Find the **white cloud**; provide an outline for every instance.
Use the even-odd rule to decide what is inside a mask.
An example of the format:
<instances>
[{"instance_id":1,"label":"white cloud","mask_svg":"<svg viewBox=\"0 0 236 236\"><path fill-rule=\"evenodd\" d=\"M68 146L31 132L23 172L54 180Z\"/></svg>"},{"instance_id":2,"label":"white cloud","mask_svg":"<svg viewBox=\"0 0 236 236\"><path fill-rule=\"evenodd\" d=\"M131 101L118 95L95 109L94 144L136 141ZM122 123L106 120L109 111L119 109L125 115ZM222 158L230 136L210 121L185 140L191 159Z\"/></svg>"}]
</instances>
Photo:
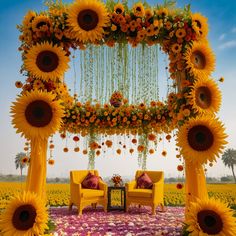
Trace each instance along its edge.
<instances>
[{"instance_id":1,"label":"white cloud","mask_svg":"<svg viewBox=\"0 0 236 236\"><path fill-rule=\"evenodd\" d=\"M220 35L219 39L221 42L224 38L225 39L226 34L224 33Z\"/></svg>"},{"instance_id":2,"label":"white cloud","mask_svg":"<svg viewBox=\"0 0 236 236\"><path fill-rule=\"evenodd\" d=\"M236 33L236 27L234 27L233 29L232 27L232 31L231 29L232 33Z\"/></svg>"},{"instance_id":3,"label":"white cloud","mask_svg":"<svg viewBox=\"0 0 236 236\"><path fill-rule=\"evenodd\" d=\"M232 41L228 41L224 43L219 46L219 49L223 50L224 49L232 48L236 47L236 40L230 40Z\"/></svg>"}]
</instances>

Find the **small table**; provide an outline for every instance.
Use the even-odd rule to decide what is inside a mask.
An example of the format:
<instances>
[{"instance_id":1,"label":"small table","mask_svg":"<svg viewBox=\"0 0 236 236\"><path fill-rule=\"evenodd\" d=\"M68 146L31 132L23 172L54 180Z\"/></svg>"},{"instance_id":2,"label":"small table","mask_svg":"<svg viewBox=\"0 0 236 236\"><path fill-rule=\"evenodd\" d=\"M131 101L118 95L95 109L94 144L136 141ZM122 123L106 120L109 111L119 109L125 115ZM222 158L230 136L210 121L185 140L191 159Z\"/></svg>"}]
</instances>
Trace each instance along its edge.
<instances>
[{"instance_id":1,"label":"small table","mask_svg":"<svg viewBox=\"0 0 236 236\"><path fill-rule=\"evenodd\" d=\"M125 212L126 198L125 187L108 187L108 204L107 209L108 211L117 210L124 210Z\"/></svg>"}]
</instances>

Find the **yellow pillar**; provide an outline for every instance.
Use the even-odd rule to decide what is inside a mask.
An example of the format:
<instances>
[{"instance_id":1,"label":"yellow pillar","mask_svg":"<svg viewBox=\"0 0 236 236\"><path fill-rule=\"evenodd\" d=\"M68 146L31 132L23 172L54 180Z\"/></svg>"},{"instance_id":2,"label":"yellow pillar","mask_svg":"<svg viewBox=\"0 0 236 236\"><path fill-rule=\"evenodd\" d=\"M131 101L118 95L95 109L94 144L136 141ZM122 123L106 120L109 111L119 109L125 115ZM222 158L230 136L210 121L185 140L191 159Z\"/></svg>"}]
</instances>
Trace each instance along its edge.
<instances>
[{"instance_id":1,"label":"yellow pillar","mask_svg":"<svg viewBox=\"0 0 236 236\"><path fill-rule=\"evenodd\" d=\"M30 191L34 192L43 199L47 198L46 197L46 171L47 151L47 146L48 140L47 138L45 139L35 139L31 140L31 149L30 162L26 184L26 191Z\"/></svg>"},{"instance_id":2,"label":"yellow pillar","mask_svg":"<svg viewBox=\"0 0 236 236\"><path fill-rule=\"evenodd\" d=\"M186 179L185 188L186 194L185 213L185 217L188 210L190 203L196 200L196 198L203 199L209 198L208 197L208 195L206 181L204 170L202 165L197 166L193 164L188 161L185 161L185 175Z\"/></svg>"}]
</instances>

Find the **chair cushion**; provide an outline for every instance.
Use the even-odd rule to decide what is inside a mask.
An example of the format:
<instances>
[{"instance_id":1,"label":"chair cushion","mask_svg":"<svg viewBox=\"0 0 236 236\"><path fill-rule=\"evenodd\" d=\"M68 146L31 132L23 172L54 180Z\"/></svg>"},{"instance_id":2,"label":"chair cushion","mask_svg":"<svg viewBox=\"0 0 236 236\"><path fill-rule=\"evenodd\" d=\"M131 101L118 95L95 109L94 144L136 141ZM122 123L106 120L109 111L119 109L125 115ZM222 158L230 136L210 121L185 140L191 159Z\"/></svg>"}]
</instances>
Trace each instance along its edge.
<instances>
[{"instance_id":1,"label":"chair cushion","mask_svg":"<svg viewBox=\"0 0 236 236\"><path fill-rule=\"evenodd\" d=\"M151 198L152 196L152 190L150 189L136 189L128 191L128 193L127 193L129 197L138 197Z\"/></svg>"},{"instance_id":2,"label":"chair cushion","mask_svg":"<svg viewBox=\"0 0 236 236\"><path fill-rule=\"evenodd\" d=\"M81 193L82 195L82 197L87 198L99 197L103 197L104 196L104 192L103 190L87 189L82 189Z\"/></svg>"},{"instance_id":3,"label":"chair cushion","mask_svg":"<svg viewBox=\"0 0 236 236\"><path fill-rule=\"evenodd\" d=\"M152 181L148 175L146 175L148 174L144 172L144 173L140 175L137 179L137 188L146 189L151 189L153 185Z\"/></svg>"},{"instance_id":4,"label":"chair cushion","mask_svg":"<svg viewBox=\"0 0 236 236\"><path fill-rule=\"evenodd\" d=\"M99 176L97 176L89 172L88 174L82 182L82 184L81 182L83 188L92 189L98 189L99 187L99 183L98 185L99 180Z\"/></svg>"}]
</instances>

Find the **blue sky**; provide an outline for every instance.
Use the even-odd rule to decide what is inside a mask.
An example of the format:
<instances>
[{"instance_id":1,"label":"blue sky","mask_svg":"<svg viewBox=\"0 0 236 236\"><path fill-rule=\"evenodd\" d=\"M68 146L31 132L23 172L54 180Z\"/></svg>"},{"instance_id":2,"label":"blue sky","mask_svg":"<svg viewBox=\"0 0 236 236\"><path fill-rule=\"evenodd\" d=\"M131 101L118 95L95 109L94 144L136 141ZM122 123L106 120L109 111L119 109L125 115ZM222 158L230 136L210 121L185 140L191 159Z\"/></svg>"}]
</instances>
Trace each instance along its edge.
<instances>
[{"instance_id":1,"label":"blue sky","mask_svg":"<svg viewBox=\"0 0 236 236\"><path fill-rule=\"evenodd\" d=\"M1 109L0 114L0 148L1 152L0 157L0 173L7 174L20 173L15 171L14 158L17 153L23 150L25 140L16 135L15 131L11 125L11 120L9 112L10 108L10 104L14 101L19 91L14 86L16 80L25 80L19 73L21 62L21 56L17 49L19 45L18 38L19 34L16 28L16 24L20 24L27 11L31 9L36 11L44 9L43 1L21 0L1 0L0 17L0 66L1 77L0 80L0 105ZM193 0L177 1L177 6L182 7L186 4L191 4L192 12L200 12L208 18L210 31L209 34L209 40L212 48L216 55L216 71L212 74L216 80L222 76L225 78L225 82L219 85L223 93L223 97L222 106L219 115L220 119L224 122L228 136L228 147L236 149L236 104L235 106L236 95L235 91L236 87L236 0ZM72 152L66 154L62 152L63 142L56 136L55 141L56 147L54 153L56 164L52 167L48 166L48 176L68 176L69 170L76 168L87 168L87 158L76 155ZM110 176L114 173L118 173L122 175L133 175L137 167L137 159L133 157L116 157L112 158L99 158L96 162L96 168L99 169L103 176ZM162 158L159 153L154 157L148 159L147 167L150 169L163 169L167 176L177 176L176 166L178 163L175 157L174 147L174 141L169 144L162 144L168 152L167 158ZM212 168L208 168L208 176L220 176L230 174L230 170L225 168L220 160ZM147 1L152 5L163 1ZM160 73L160 78L164 77ZM111 151L110 155L114 155Z\"/></svg>"}]
</instances>

